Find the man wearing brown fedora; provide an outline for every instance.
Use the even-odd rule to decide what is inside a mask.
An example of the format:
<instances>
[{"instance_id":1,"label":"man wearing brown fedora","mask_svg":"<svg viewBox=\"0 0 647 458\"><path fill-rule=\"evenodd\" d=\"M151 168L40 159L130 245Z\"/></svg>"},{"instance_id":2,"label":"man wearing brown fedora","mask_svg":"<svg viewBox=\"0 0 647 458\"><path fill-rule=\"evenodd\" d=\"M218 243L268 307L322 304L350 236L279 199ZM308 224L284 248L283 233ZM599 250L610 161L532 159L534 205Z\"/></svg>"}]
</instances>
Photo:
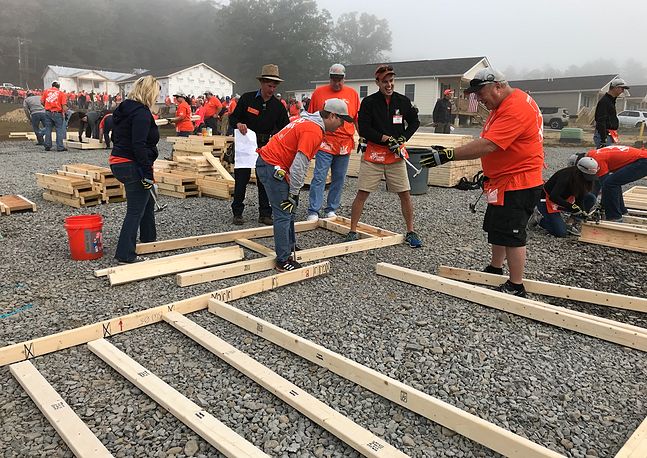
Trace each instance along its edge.
<instances>
[{"instance_id":1,"label":"man wearing brown fedora","mask_svg":"<svg viewBox=\"0 0 647 458\"><path fill-rule=\"evenodd\" d=\"M280 77L278 65L273 64L267 64L262 67L261 73L257 78L261 84L259 90L245 93L241 96L235 109L229 118L230 129L238 129L242 135L246 135L249 129L256 133L258 148L267 144L271 136L279 131L289 123L287 112L280 101L274 96L277 86L283 81ZM243 216L246 187L249 182L251 174L251 168L239 168L235 166L234 173L235 185L233 202L231 206L233 213L233 224L240 225L245 223ZM257 179L259 206L259 223L267 225L273 224L271 207L263 184Z\"/></svg>"}]
</instances>

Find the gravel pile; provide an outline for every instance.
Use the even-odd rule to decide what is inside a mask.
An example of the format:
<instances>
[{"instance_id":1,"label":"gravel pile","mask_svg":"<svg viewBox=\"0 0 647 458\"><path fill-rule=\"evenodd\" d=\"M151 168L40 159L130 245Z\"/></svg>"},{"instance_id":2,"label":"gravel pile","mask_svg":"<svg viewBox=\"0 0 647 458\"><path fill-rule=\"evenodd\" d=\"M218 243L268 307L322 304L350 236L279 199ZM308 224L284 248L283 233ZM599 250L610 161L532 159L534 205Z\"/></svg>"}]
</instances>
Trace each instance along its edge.
<instances>
[{"instance_id":1,"label":"gravel pile","mask_svg":"<svg viewBox=\"0 0 647 458\"><path fill-rule=\"evenodd\" d=\"M467 209L479 192L429 187L428 194L414 197L417 230L426 244L416 251L402 245L332 259L330 275L237 301L232 304L565 455L575 457L613 456L647 414L647 358L644 353L374 275L375 263L384 261L433 273L441 264L480 270L489 261L489 249L481 228L484 204L473 214ZM0 346L14 343L196 295L267 275L257 274L186 288L177 287L172 276L114 287L93 275L93 270L114 265L113 257L126 203L116 203L78 210L43 201L33 173L50 173L70 162L106 165L108 151L73 151L49 154L26 142L0 142L0 194L21 194L39 204L38 212L0 218L0 314L32 304L14 315L0 319ZM359 456L354 450L163 322L110 338L111 342L270 455L286 457ZM213 448L82 346L35 358L34 364L115 456L221 456ZM496 457L496 453L404 409L203 311L189 317L413 457ZM647 293L646 255L556 238L534 230L529 243L528 278L645 297ZM0 456L73 456L5 367L0 369ZM206 198L176 199L162 196L169 208L156 216L160 239L232 230L229 202ZM66 216L96 212L104 216L105 257L96 261L70 261L63 221ZM379 191L368 199L362 221L394 231L405 231L396 196ZM647 328L647 318L637 313L553 299L547 301ZM340 241L342 237L320 230L298 236L300 246L307 248ZM576 148L547 148L547 175L561 167ZM247 228L257 225L256 187L248 187ZM348 216L358 181L349 178L344 193L342 215ZM307 197L303 195L298 219L305 219ZM170 146L161 142L161 156L170 153Z\"/></svg>"},{"instance_id":2,"label":"gravel pile","mask_svg":"<svg viewBox=\"0 0 647 458\"><path fill-rule=\"evenodd\" d=\"M21 107L17 109L13 110L6 113L0 117L0 121L5 122L29 122L29 121L24 111Z\"/></svg>"}]
</instances>

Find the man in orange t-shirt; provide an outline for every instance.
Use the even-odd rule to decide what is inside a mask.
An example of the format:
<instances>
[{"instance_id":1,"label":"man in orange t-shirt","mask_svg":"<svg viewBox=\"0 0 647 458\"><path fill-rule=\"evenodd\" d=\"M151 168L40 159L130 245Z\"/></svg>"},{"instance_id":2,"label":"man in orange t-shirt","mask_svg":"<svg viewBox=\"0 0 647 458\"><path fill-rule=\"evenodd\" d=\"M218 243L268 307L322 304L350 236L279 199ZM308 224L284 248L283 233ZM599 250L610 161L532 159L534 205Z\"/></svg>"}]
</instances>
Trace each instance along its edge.
<instances>
[{"instance_id":1,"label":"man in orange t-shirt","mask_svg":"<svg viewBox=\"0 0 647 458\"><path fill-rule=\"evenodd\" d=\"M521 90L510 87L502 74L491 68L485 68L478 71L470 82L467 93L476 93L478 98L490 111L479 139L457 148L434 147L434 153L422 156L421 165L429 167L440 165L449 161L481 158L485 180L484 189L488 204L482 228L488 233L488 241L492 246L491 263L483 271L503 275L503 263L507 260L510 278L500 286L500 291L522 297L526 296L523 279L525 265L527 236L526 229L529 218L539 200L543 183L542 174L544 160L543 145L543 124L541 112L533 99Z\"/></svg>"},{"instance_id":2,"label":"man in orange t-shirt","mask_svg":"<svg viewBox=\"0 0 647 458\"><path fill-rule=\"evenodd\" d=\"M186 100L187 96L183 93L178 93L173 95L178 105L176 109L175 117L169 119L169 123L175 123L177 136L182 137L188 137L194 132L194 126L191 118L192 110Z\"/></svg>"},{"instance_id":3,"label":"man in orange t-shirt","mask_svg":"<svg viewBox=\"0 0 647 458\"><path fill-rule=\"evenodd\" d=\"M56 131L56 143L57 151L67 151L63 143L66 136L65 120L64 117L67 110L67 97L60 89L59 83L55 81L50 88L46 89L41 96L41 102L45 108L46 114L44 121L45 133L44 143L45 151L50 151L52 147L52 128L55 127Z\"/></svg>"},{"instance_id":4,"label":"man in orange t-shirt","mask_svg":"<svg viewBox=\"0 0 647 458\"><path fill-rule=\"evenodd\" d=\"M218 116L222 108L222 105L219 99L210 91L206 91L204 94L206 98L205 105L204 103L205 111L205 126L212 129L212 133L217 136L218 132Z\"/></svg>"},{"instance_id":5,"label":"man in orange t-shirt","mask_svg":"<svg viewBox=\"0 0 647 458\"><path fill-rule=\"evenodd\" d=\"M331 182L328 194L327 203L324 209L324 217L335 217L340 205L344 182L351 152L355 150L354 137L360 103L358 94L353 88L345 86L345 67L341 64L333 64L329 70L329 84L315 89L308 107L309 113L314 113L322 109L326 100L333 98L338 98L344 100L348 107L349 114L353 119L354 123L346 123L340 128L333 132L326 133L315 160L315 167L309 193L308 220L317 220L323 203L327 175L329 170L331 171Z\"/></svg>"},{"instance_id":6,"label":"man in orange t-shirt","mask_svg":"<svg viewBox=\"0 0 647 458\"><path fill-rule=\"evenodd\" d=\"M628 211L625 205L622 190L622 186L638 180L647 176L647 150L625 146L615 145L595 150L591 150L586 154L597 161L600 167L598 174L601 186L601 201L607 221L622 222L623 217Z\"/></svg>"},{"instance_id":7,"label":"man in orange t-shirt","mask_svg":"<svg viewBox=\"0 0 647 458\"><path fill-rule=\"evenodd\" d=\"M319 113L307 114L290 123L275 135L270 138L268 143L257 150L259 156L256 163L256 174L265 189L272 208L274 241L276 254L276 269L282 272L296 269L302 267L291 254L296 250L296 239L294 225L299 196L311 160L317 153L324 138L324 132L333 132L347 122L353 122L345 102L340 99L328 99Z\"/></svg>"}]
</instances>

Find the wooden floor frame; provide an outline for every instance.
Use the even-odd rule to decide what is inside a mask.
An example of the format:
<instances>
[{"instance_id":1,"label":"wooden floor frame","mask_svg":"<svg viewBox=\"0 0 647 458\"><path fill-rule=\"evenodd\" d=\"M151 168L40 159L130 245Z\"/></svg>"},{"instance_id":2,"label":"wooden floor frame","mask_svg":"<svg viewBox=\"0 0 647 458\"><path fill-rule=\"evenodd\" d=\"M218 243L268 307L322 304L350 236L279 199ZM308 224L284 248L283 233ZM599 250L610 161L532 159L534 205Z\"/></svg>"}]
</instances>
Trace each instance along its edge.
<instances>
[{"instance_id":1,"label":"wooden floor frame","mask_svg":"<svg viewBox=\"0 0 647 458\"><path fill-rule=\"evenodd\" d=\"M517 297L434 275L386 263L377 263L376 274L460 298L539 321L547 323L644 351L647 351L647 329L637 327L589 315L527 299ZM614 458L635 458L647 456L647 417L617 453ZM492 277L487 274L482 277L476 272L442 266L440 272L456 277L468 277L471 282L481 281L485 284L492 284ZM557 290L563 292L563 285L552 285L560 287L552 290L545 288L546 284L535 282L533 288L541 294L553 295L557 297L563 297L553 293ZM590 294L591 290L581 290L576 293L579 299L595 299L601 306L599 299ZM644 299L625 296L631 302ZM547 306L542 311L541 306ZM537 306L533 311L532 305ZM526 286L528 281L524 280ZM604 295L611 293L600 293Z\"/></svg>"},{"instance_id":2,"label":"wooden floor frame","mask_svg":"<svg viewBox=\"0 0 647 458\"><path fill-rule=\"evenodd\" d=\"M586 222L582 224L581 233L579 240L585 242L638 252L647 253L647 227L639 225L602 221L597 223Z\"/></svg>"}]
</instances>

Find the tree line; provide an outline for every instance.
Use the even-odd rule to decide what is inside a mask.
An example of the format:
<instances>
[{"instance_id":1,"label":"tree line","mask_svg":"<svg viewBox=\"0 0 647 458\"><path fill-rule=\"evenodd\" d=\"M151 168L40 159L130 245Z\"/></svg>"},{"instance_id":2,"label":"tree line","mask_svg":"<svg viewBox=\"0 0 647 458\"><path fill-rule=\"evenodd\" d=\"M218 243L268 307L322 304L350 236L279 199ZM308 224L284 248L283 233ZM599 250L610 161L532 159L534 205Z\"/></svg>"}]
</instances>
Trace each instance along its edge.
<instances>
[{"instance_id":1,"label":"tree line","mask_svg":"<svg viewBox=\"0 0 647 458\"><path fill-rule=\"evenodd\" d=\"M348 12L334 21L327 10L319 9L315 0L232 0L225 5L207 1L185 0L68 0L62 2L50 2L43 0L4 0L0 9L0 79L18 84L21 79L31 87L42 87L42 73L47 65L78 66L128 72L135 68L152 70L205 62L236 81L238 92L256 87L255 77L264 63L277 63L288 87L298 88L316 76L324 75L331 63L358 64L385 60L391 48L391 33L387 21L366 13ZM22 60L22 74L18 65L18 54ZM19 50L17 37L23 39Z\"/></svg>"}]
</instances>

